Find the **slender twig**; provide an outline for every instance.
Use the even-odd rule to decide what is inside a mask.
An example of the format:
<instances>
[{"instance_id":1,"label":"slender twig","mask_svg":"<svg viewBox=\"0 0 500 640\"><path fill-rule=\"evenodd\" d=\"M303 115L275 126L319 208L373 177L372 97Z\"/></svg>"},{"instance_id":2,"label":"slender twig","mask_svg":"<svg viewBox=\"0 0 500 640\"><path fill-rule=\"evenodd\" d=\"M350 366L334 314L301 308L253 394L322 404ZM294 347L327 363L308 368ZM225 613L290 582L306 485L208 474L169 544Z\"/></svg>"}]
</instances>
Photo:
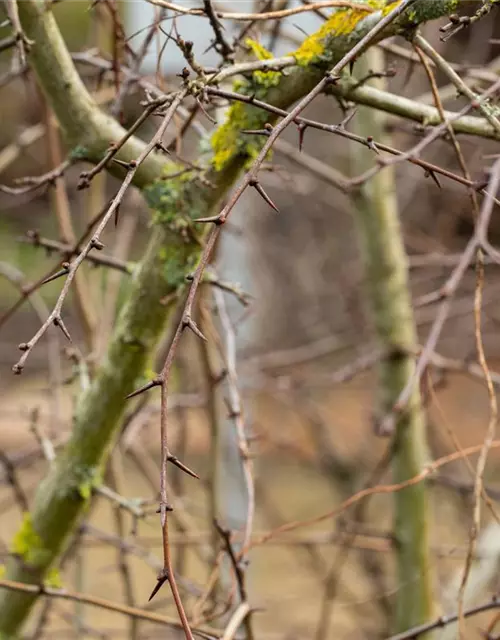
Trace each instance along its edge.
<instances>
[{"instance_id":1,"label":"slender twig","mask_svg":"<svg viewBox=\"0 0 500 640\"><path fill-rule=\"evenodd\" d=\"M481 326L482 299L484 283L484 256L482 248L478 247L476 253L476 270L477 278L474 302L475 336L478 358L487 386L490 403L490 418L483 448L480 454L477 466L474 485L474 497L473 522L469 538L468 551L458 594L459 636L465 638L464 620L465 600L465 591L471 570L481 523L481 498L485 496L483 481L483 476L490 444L494 436L498 413L496 397L490 372L486 362L482 337ZM427 54L441 70L445 72L459 90L475 101L475 96L464 84L457 74L451 69L447 63L418 33L415 38L414 45L428 75L436 102L436 106L440 111L444 123L446 119L434 77L423 51ZM447 128L457 157L465 177L471 179L469 174L462 151L451 126ZM469 190L475 221L479 218L480 213L476 193ZM495 128L500 125L494 117L490 122ZM482 111L486 118L490 114L483 107ZM490 501L489 506L496 517L493 507Z\"/></svg>"},{"instance_id":2,"label":"slender twig","mask_svg":"<svg viewBox=\"0 0 500 640\"><path fill-rule=\"evenodd\" d=\"M484 284L484 265L482 261L482 251L479 247L479 254L476 265L477 279L474 301L475 334L478 359L485 378L489 399L490 413L486 435L478 459L474 484L474 497L473 522L470 533L468 550L458 596L459 634L461 639L465 638L464 617L465 606L464 599L467 582L471 569L477 544L477 538L481 524L481 500L484 487L484 475L488 456L495 434L498 418L498 404L491 376L486 359L484 348L481 328L482 300Z\"/></svg>"},{"instance_id":3,"label":"slender twig","mask_svg":"<svg viewBox=\"0 0 500 640\"><path fill-rule=\"evenodd\" d=\"M244 473L247 495L247 515L243 541L244 547L250 539L252 533L255 507L255 494L253 476L253 467L247 439L242 403L238 385L238 378L236 368L236 352L235 333L228 315L223 293L215 289L214 297L225 340L224 349L224 360L226 368L225 377L228 383L229 393L229 415L234 421L237 436L242 468Z\"/></svg>"},{"instance_id":4,"label":"slender twig","mask_svg":"<svg viewBox=\"0 0 500 640\"><path fill-rule=\"evenodd\" d=\"M252 541L247 549L242 551L241 553L262 545L272 538L285 533L333 519L338 517L351 507L367 497L378 494L390 494L401 491L422 482L442 467L466 456L474 455L481 451L483 444L464 448L460 451L451 453L430 463L418 474L401 483L381 485L364 489L354 494L335 508L327 512L309 519L290 522L271 530ZM500 448L500 440L494 440L490 447L495 449Z\"/></svg>"},{"instance_id":5,"label":"slender twig","mask_svg":"<svg viewBox=\"0 0 500 640\"><path fill-rule=\"evenodd\" d=\"M392 636L387 640L413 640L431 631L443 628L458 621L459 617L458 613L450 615L443 615L430 622L420 625L401 633ZM463 616L466 618L500 607L500 599L495 595L490 601L468 609L463 612Z\"/></svg>"},{"instance_id":6,"label":"slender twig","mask_svg":"<svg viewBox=\"0 0 500 640\"><path fill-rule=\"evenodd\" d=\"M444 168L401 151L373 139L373 144L380 150L399 157L406 161L421 167L427 171L445 176L461 184L472 187L481 188L481 184L471 182L456 174ZM276 115L287 116L289 112L256 99L251 96L246 96L235 92L223 90L208 86L205 90L208 95L224 97L230 100L236 100L262 108ZM369 145L366 139L347 130L340 125L331 125L298 116L293 120L297 124L332 133L367 146ZM452 114L450 122L455 123L473 107L468 106L464 108L463 112ZM364 177L356 182L361 183L373 175L369 174L368 178ZM424 147L430 142L426 141ZM499 88L497 83L495 90ZM347 186L349 189L350 182Z\"/></svg>"},{"instance_id":7,"label":"slender twig","mask_svg":"<svg viewBox=\"0 0 500 640\"><path fill-rule=\"evenodd\" d=\"M244 620L247 619L251 612L250 605L246 602L242 602L238 607L232 616L227 625L221 640L233 640L236 636L238 630Z\"/></svg>"},{"instance_id":8,"label":"slender twig","mask_svg":"<svg viewBox=\"0 0 500 640\"><path fill-rule=\"evenodd\" d=\"M234 48L227 40L224 33L224 28L216 14L211 0L203 0L205 14L207 15L215 37L215 41L214 45L216 50L222 55L225 60L230 60L232 55L234 52Z\"/></svg>"},{"instance_id":9,"label":"slender twig","mask_svg":"<svg viewBox=\"0 0 500 640\"><path fill-rule=\"evenodd\" d=\"M119 547L117 562L119 571L122 577L123 590L125 595L126 604L134 609L136 602L133 585L134 580L128 556L125 550ZM123 470L119 468L122 462L120 451L118 448L110 460L110 465L108 470L114 490L119 490L123 477ZM120 506L116 505L114 509L114 517L116 530L116 534L119 539L124 539L126 536L124 515ZM130 640L138 640L139 636L139 628L137 619L131 618L130 622L129 635Z\"/></svg>"},{"instance_id":10,"label":"slender twig","mask_svg":"<svg viewBox=\"0 0 500 640\"><path fill-rule=\"evenodd\" d=\"M50 252L54 251L62 255L65 260L71 259L74 255L78 253L78 246L42 237L37 231L28 231L25 236L18 239L21 242L46 249ZM133 263L128 262L102 252L96 254L90 254L86 256L86 260L91 264L98 266L103 266L117 270L127 275L131 275L134 267Z\"/></svg>"},{"instance_id":11,"label":"slender twig","mask_svg":"<svg viewBox=\"0 0 500 640\"><path fill-rule=\"evenodd\" d=\"M48 331L47 350L47 356L50 386L52 399L51 408L51 416L54 424L60 421L62 368L61 360L59 352L59 337L55 330ZM23 294L30 289L27 285L25 276L20 270L5 262L0 262L0 276L6 279L13 285ZM28 298L31 306L36 314L39 322L44 323L49 315L49 310L42 297L36 290L32 290Z\"/></svg>"},{"instance_id":12,"label":"slender twig","mask_svg":"<svg viewBox=\"0 0 500 640\"><path fill-rule=\"evenodd\" d=\"M457 89L459 93L469 99L473 108L480 111L483 116L500 135L500 122L497 117L493 114L491 109L480 96L476 95L450 66L447 62L427 41L421 34L416 34L414 40L414 44L426 54L435 64L437 68L447 75L448 78Z\"/></svg>"},{"instance_id":13,"label":"slender twig","mask_svg":"<svg viewBox=\"0 0 500 640\"><path fill-rule=\"evenodd\" d=\"M375 10L364 4L342 0L325 0L308 5L305 5L280 11L265 11L261 13L244 13L215 11L215 17L219 19L229 19L235 21L266 21L272 19L279 19L305 12L309 12L319 8L327 8L332 7L349 9L361 11L367 14L371 13ZM174 11L182 15L200 16L203 17L208 15L205 9L194 9L186 8L180 5L163 0L147 0L152 4Z\"/></svg>"},{"instance_id":14,"label":"slender twig","mask_svg":"<svg viewBox=\"0 0 500 640\"><path fill-rule=\"evenodd\" d=\"M32 41L28 39L22 28L19 17L19 13L17 5L17 0L7 0L6 7L9 18L14 31L14 39L18 49L20 62L23 67L26 63L26 55L29 48L33 43Z\"/></svg>"}]
</instances>

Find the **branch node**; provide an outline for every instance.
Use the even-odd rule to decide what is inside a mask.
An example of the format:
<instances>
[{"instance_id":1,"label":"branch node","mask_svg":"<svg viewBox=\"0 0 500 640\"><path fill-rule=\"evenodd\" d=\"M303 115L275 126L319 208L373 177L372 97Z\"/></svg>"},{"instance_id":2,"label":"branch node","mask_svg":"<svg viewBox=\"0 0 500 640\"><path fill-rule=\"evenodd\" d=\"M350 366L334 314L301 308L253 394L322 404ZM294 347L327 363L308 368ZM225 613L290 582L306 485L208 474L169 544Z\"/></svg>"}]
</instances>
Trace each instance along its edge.
<instances>
[{"instance_id":1,"label":"branch node","mask_svg":"<svg viewBox=\"0 0 500 640\"><path fill-rule=\"evenodd\" d=\"M72 339L69 332L60 316L56 316L53 321L54 326L59 327L64 335L70 343L72 343Z\"/></svg>"},{"instance_id":2,"label":"branch node","mask_svg":"<svg viewBox=\"0 0 500 640\"><path fill-rule=\"evenodd\" d=\"M325 80L327 85L336 85L341 78L341 76L328 72L325 76Z\"/></svg>"},{"instance_id":3,"label":"branch node","mask_svg":"<svg viewBox=\"0 0 500 640\"><path fill-rule=\"evenodd\" d=\"M164 507L164 510L167 512L173 512L174 510L174 509L170 504L166 503L162 503L156 510L156 513L160 514L162 511L162 507Z\"/></svg>"},{"instance_id":4,"label":"branch node","mask_svg":"<svg viewBox=\"0 0 500 640\"><path fill-rule=\"evenodd\" d=\"M165 146L162 142L159 142L155 144L157 150L161 151L167 155L171 155L169 150Z\"/></svg>"},{"instance_id":5,"label":"branch node","mask_svg":"<svg viewBox=\"0 0 500 640\"><path fill-rule=\"evenodd\" d=\"M366 140L368 148L378 154L380 153L374 141L373 136L367 136ZM381 158L380 162L382 163L383 161Z\"/></svg>"},{"instance_id":6,"label":"branch node","mask_svg":"<svg viewBox=\"0 0 500 640\"><path fill-rule=\"evenodd\" d=\"M82 172L79 177L79 179L77 185L77 190L82 190L88 188L90 184L89 173L90 172Z\"/></svg>"},{"instance_id":7,"label":"branch node","mask_svg":"<svg viewBox=\"0 0 500 640\"><path fill-rule=\"evenodd\" d=\"M97 250L101 251L104 247L105 246L100 240L96 238L92 238L91 243L91 247Z\"/></svg>"}]
</instances>

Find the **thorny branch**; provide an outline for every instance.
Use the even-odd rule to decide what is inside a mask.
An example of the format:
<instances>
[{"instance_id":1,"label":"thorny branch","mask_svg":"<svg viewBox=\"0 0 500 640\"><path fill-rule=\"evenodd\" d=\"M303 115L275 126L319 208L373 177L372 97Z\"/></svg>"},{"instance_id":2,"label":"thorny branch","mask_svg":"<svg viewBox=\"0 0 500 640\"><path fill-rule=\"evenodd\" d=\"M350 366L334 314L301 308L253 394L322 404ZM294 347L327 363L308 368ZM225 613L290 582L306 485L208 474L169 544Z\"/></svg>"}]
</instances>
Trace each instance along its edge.
<instances>
[{"instance_id":1,"label":"thorny branch","mask_svg":"<svg viewBox=\"0 0 500 640\"><path fill-rule=\"evenodd\" d=\"M128 396L133 397L156 386L161 387L161 417L160 421L161 441L160 511L163 539L164 567L158 578L158 582L150 597L153 597L166 580L170 580L176 605L180 602L172 576L172 564L168 539L167 511L171 508L167 500L167 489L166 476L169 457L168 440L168 415L167 408L168 388L175 356L182 335L185 329L189 329L201 339L206 339L193 320L193 307L197 291L221 230L231 212L247 188L251 185L271 207L276 208L263 189L258 179L258 172L277 138L316 97L322 93L329 84L335 84L341 71L353 61L377 36L381 31L411 5L416 0L405 0L374 26L325 76L287 115L279 124L274 127L258 156L229 201L216 217L204 219L197 218L197 222L213 223L213 227L208 236L191 283L181 319L173 338L161 372L155 379ZM183 609L179 606L179 613L184 624ZM187 628L185 634L189 637Z\"/></svg>"}]
</instances>

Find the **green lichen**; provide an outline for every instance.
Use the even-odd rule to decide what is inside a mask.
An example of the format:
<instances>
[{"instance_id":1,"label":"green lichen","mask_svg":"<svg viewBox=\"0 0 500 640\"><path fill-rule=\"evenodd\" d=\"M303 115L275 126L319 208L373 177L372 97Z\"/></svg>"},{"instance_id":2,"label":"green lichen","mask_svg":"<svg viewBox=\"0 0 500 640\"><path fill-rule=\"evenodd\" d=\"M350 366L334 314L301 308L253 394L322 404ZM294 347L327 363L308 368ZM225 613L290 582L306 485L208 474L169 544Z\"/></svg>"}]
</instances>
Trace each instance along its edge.
<instances>
[{"instance_id":1,"label":"green lichen","mask_svg":"<svg viewBox=\"0 0 500 640\"><path fill-rule=\"evenodd\" d=\"M222 171L235 157L243 157L246 165L250 164L261 151L265 137L240 133L244 130L255 130L262 129L266 123L272 121L272 117L265 111L248 104L235 101L228 109L224 123L211 136L211 144L213 152L212 165L216 171ZM326 61L329 38L352 33L358 22L373 12L373 3L369 3L365 9L345 9L335 10L323 26L313 35L305 40L303 44L292 54L299 65L304 66L320 61ZM278 85L281 77L280 71L254 71L250 79L240 80L233 85L233 90L248 96L265 99L270 88ZM258 60L269 60L272 56L262 45L248 38L246 43ZM377 7L383 5L377 1Z\"/></svg>"},{"instance_id":2,"label":"green lichen","mask_svg":"<svg viewBox=\"0 0 500 640\"><path fill-rule=\"evenodd\" d=\"M145 198L153 214L153 222L164 226L174 232L180 231L194 219L201 216L199 204L199 191L194 187L198 177L194 171L186 170L185 166L172 163L168 167L164 176L146 187L143 192Z\"/></svg>"},{"instance_id":3,"label":"green lichen","mask_svg":"<svg viewBox=\"0 0 500 640\"><path fill-rule=\"evenodd\" d=\"M417 6L409 7L397 20L399 28L396 31L403 34L409 30L429 21L440 18L447 13L452 13L458 6L458 0L449 0L446 2L432 2L422 3ZM383 17L400 5L402 0L397 0L384 7L376 6L374 3L374 8L381 8Z\"/></svg>"},{"instance_id":4,"label":"green lichen","mask_svg":"<svg viewBox=\"0 0 500 640\"><path fill-rule=\"evenodd\" d=\"M167 283L175 290L185 285L187 281L186 277L194 270L199 257L199 251L194 250L193 246L186 243L184 244L174 244L165 248L160 254L163 261L164 269L164 276Z\"/></svg>"},{"instance_id":5,"label":"green lichen","mask_svg":"<svg viewBox=\"0 0 500 640\"><path fill-rule=\"evenodd\" d=\"M371 3L372 8L377 9L381 9L383 16L387 15L397 7L401 2L401 0L394 0L391 2L383 1L385 2L380 2L380 0L372 0Z\"/></svg>"},{"instance_id":6,"label":"green lichen","mask_svg":"<svg viewBox=\"0 0 500 640\"><path fill-rule=\"evenodd\" d=\"M92 465L88 466L81 464L80 465L72 466L69 472L72 476L73 482L73 489L82 500L88 501L92 495L94 489L102 483L102 470L100 467Z\"/></svg>"},{"instance_id":7,"label":"green lichen","mask_svg":"<svg viewBox=\"0 0 500 640\"><path fill-rule=\"evenodd\" d=\"M193 224L194 220L206 214L206 196L205 191L208 187L201 183L195 171L186 171L185 167L170 166L166 175L161 179L154 182L143 191L152 212L153 222L165 228L169 236L168 243L160 252L160 256L163 262L164 276L174 293L186 284L186 276L194 270L201 251L201 243Z\"/></svg>"},{"instance_id":8,"label":"green lichen","mask_svg":"<svg viewBox=\"0 0 500 640\"><path fill-rule=\"evenodd\" d=\"M19 558L28 566L34 567L45 564L51 558L51 551L45 548L42 540L33 527L31 515L27 512L24 516L21 526L14 537L11 549L12 554Z\"/></svg>"},{"instance_id":9,"label":"green lichen","mask_svg":"<svg viewBox=\"0 0 500 640\"><path fill-rule=\"evenodd\" d=\"M77 145L70 151L69 158L72 161L86 160L89 156L89 151L85 146L81 145Z\"/></svg>"},{"instance_id":10,"label":"green lichen","mask_svg":"<svg viewBox=\"0 0 500 640\"><path fill-rule=\"evenodd\" d=\"M93 488L93 484L91 482L87 482L80 485L79 484L78 490L79 494L82 499L87 500L91 497Z\"/></svg>"}]
</instances>

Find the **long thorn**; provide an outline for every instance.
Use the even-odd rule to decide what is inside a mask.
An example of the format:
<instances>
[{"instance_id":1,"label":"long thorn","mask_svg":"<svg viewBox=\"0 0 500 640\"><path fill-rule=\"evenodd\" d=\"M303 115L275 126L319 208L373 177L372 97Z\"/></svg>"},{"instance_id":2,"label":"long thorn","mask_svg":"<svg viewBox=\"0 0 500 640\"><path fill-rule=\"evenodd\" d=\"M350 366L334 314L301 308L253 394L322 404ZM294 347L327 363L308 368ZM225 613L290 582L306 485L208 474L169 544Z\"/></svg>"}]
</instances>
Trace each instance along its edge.
<instances>
[{"instance_id":1,"label":"long thorn","mask_svg":"<svg viewBox=\"0 0 500 640\"><path fill-rule=\"evenodd\" d=\"M69 332L60 316L57 316L53 321L54 326L58 327L60 328L62 332L68 340L68 341L72 343L72 339Z\"/></svg>"},{"instance_id":2,"label":"long thorn","mask_svg":"<svg viewBox=\"0 0 500 640\"><path fill-rule=\"evenodd\" d=\"M156 378L155 379L147 383L146 384L127 395L125 399L130 399L139 395L149 390L154 387L159 386L163 383L162 382L160 378Z\"/></svg>"},{"instance_id":3,"label":"long thorn","mask_svg":"<svg viewBox=\"0 0 500 640\"><path fill-rule=\"evenodd\" d=\"M167 458L167 460L190 476L196 479L199 479L199 476L193 471L178 459L175 455L171 454L169 454Z\"/></svg>"},{"instance_id":4,"label":"long thorn","mask_svg":"<svg viewBox=\"0 0 500 640\"><path fill-rule=\"evenodd\" d=\"M249 182L249 185L255 188L256 190L266 202L270 206L278 213L279 213L279 209L277 207L271 199L267 194L261 185L258 181L254 179Z\"/></svg>"},{"instance_id":5,"label":"long thorn","mask_svg":"<svg viewBox=\"0 0 500 640\"><path fill-rule=\"evenodd\" d=\"M63 263L63 268L59 271L44 279L39 285L43 285L55 280L68 274L69 270L69 263Z\"/></svg>"},{"instance_id":6,"label":"long thorn","mask_svg":"<svg viewBox=\"0 0 500 640\"><path fill-rule=\"evenodd\" d=\"M168 574L165 569L158 577L157 579L157 583L155 586L148 599L148 602L150 602L158 592L166 581L168 581Z\"/></svg>"}]
</instances>

